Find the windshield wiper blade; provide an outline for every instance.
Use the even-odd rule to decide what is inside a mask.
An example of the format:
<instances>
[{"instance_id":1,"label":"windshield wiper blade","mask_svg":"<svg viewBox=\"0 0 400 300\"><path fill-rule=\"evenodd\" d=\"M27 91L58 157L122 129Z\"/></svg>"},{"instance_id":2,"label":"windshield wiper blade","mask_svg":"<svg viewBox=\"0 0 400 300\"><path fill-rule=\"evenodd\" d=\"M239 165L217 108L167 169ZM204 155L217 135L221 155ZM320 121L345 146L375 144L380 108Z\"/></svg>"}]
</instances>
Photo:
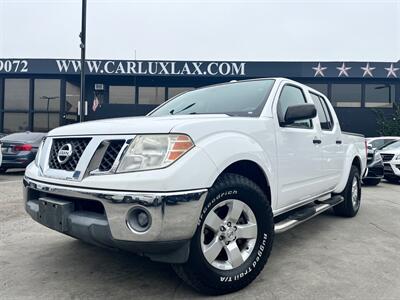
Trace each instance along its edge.
<instances>
[{"instance_id":1,"label":"windshield wiper blade","mask_svg":"<svg viewBox=\"0 0 400 300\"><path fill-rule=\"evenodd\" d=\"M174 114L178 114L194 106L196 103L193 103L189 105L179 111L175 113L174 113L174 109L170 111L170 114Z\"/></svg>"}]
</instances>

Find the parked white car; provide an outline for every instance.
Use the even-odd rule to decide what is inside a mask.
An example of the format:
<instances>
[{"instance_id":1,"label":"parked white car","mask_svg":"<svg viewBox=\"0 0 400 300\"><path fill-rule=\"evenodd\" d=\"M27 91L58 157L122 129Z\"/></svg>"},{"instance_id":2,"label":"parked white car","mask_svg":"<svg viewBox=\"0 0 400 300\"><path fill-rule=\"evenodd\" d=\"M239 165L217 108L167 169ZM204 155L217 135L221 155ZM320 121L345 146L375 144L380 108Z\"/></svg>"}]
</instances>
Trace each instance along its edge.
<instances>
[{"instance_id":1,"label":"parked white car","mask_svg":"<svg viewBox=\"0 0 400 300\"><path fill-rule=\"evenodd\" d=\"M383 160L384 164L384 178L389 181L395 183L399 181L400 179L400 140L391 143L381 149L379 152Z\"/></svg>"},{"instance_id":2,"label":"parked white car","mask_svg":"<svg viewBox=\"0 0 400 300\"><path fill-rule=\"evenodd\" d=\"M383 136L379 137L374 137L366 138L368 145L371 146L372 149L379 149L388 144L392 142L400 140L400 137L398 136Z\"/></svg>"},{"instance_id":3,"label":"parked white car","mask_svg":"<svg viewBox=\"0 0 400 300\"><path fill-rule=\"evenodd\" d=\"M51 131L40 148L35 162L27 168L24 179L25 210L39 223L65 234L99 245L126 249L146 256L154 260L172 263L178 275L199 292L210 294L223 294L241 289L254 280L267 262L273 243L275 233L283 232L331 208L339 216L354 217L360 208L361 192L360 180L366 169L366 145L364 136L342 133L333 107L324 95L300 83L282 78L267 78L216 85L181 94L160 106L147 116L97 121L65 126Z\"/></svg>"}]
</instances>

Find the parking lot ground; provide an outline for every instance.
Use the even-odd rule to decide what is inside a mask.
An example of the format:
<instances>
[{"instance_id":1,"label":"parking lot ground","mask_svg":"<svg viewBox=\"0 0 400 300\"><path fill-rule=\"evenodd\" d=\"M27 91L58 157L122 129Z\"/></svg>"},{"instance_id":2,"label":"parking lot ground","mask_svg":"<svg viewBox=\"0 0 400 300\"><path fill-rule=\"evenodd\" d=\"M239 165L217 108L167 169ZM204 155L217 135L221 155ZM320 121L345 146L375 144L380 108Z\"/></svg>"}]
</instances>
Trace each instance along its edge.
<instances>
[{"instance_id":1,"label":"parking lot ground","mask_svg":"<svg viewBox=\"0 0 400 300\"><path fill-rule=\"evenodd\" d=\"M400 299L400 185L384 183L374 187L363 188L362 207L357 217L350 219L336 217L331 212L325 213L283 234L276 236L274 247L269 262L258 278L248 287L241 291L220 298L227 299L318 299ZM24 212L21 187L22 173L0 175L0 299L28 298L37 299L101 299L105 298L128 299L183 299L204 297L192 290L176 277L169 265L153 262L147 259L124 252L113 251L92 246L50 230L34 222Z\"/></svg>"}]
</instances>

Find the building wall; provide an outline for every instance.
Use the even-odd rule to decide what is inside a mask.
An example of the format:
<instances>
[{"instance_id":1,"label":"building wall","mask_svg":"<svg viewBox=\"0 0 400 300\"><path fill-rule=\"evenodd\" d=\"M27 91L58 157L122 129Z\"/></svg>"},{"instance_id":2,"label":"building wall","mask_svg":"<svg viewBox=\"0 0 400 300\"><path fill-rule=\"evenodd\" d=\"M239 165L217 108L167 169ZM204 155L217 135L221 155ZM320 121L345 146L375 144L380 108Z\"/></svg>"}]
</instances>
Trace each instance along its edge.
<instances>
[{"instance_id":1,"label":"building wall","mask_svg":"<svg viewBox=\"0 0 400 300\"><path fill-rule=\"evenodd\" d=\"M284 76L305 83L327 95L335 107L343 129L371 136L377 135L376 112L381 111L388 116L392 115L394 102L400 103L400 81L397 77L400 68L398 63L370 63L370 74L365 74L366 63L346 62L347 74L340 74L342 63L336 62L317 63L277 62L175 62L145 61L142 66L136 61L99 61L99 68L94 68L96 62L87 64L86 97L88 110L85 120L91 120L115 117L144 115L169 98L181 92L212 84L236 80L273 76ZM43 131L78 121L78 105L80 90L79 66L76 60L27 60L27 66L19 62L18 67L14 60L0 60L0 132L9 132L29 130L34 131ZM135 73L128 74L126 67L122 73L121 64L128 67L130 63L135 63Z\"/></svg>"}]
</instances>

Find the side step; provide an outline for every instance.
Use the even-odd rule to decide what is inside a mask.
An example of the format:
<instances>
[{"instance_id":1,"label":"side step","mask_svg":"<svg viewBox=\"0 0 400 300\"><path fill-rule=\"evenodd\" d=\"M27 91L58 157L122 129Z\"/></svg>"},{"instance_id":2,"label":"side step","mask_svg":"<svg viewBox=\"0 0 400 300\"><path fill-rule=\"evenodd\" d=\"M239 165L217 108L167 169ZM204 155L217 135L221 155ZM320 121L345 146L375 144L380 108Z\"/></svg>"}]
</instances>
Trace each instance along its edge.
<instances>
[{"instance_id":1,"label":"side step","mask_svg":"<svg viewBox=\"0 0 400 300\"><path fill-rule=\"evenodd\" d=\"M284 232L312 218L318 215L332 207L344 201L343 197L339 195L336 195L328 200L321 202L317 202L311 206L306 206L302 208L296 210L285 219L275 224L275 232L276 234Z\"/></svg>"}]
</instances>

